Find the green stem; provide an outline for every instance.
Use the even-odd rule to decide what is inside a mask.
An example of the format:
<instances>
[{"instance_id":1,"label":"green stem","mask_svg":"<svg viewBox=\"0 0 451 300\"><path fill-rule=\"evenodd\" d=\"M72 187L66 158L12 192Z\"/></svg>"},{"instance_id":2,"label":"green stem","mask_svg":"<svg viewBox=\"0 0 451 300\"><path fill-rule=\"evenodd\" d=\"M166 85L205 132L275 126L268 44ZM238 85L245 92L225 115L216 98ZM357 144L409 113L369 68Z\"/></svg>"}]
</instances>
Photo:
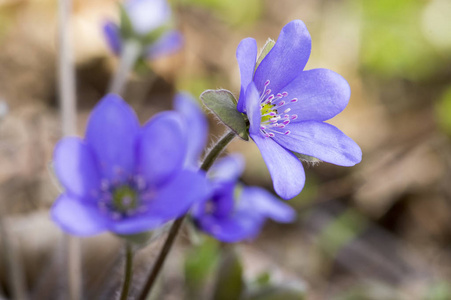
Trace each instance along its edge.
<instances>
[{"instance_id":1,"label":"green stem","mask_svg":"<svg viewBox=\"0 0 451 300\"><path fill-rule=\"evenodd\" d=\"M132 40L127 40L124 45L121 51L119 61L119 65L110 83L109 89L109 93L115 93L121 95L123 92L127 78L129 74L132 70L142 50L141 46L138 41Z\"/></svg>"},{"instance_id":2,"label":"green stem","mask_svg":"<svg viewBox=\"0 0 451 300\"><path fill-rule=\"evenodd\" d=\"M168 235L163 246L151 271L148 277L140 295L138 299L143 300L147 299L147 295L149 295L157 277L161 270L166 258L169 253L172 246L186 216L186 214L176 219L171 227ZM229 131L222 137L218 141L215 145L208 153L205 157L200 168L201 170L208 171L214 162L226 147L233 139L236 135L233 131Z\"/></svg>"},{"instance_id":3,"label":"green stem","mask_svg":"<svg viewBox=\"0 0 451 300\"><path fill-rule=\"evenodd\" d=\"M233 139L236 135L234 131L228 131L226 134L221 137L215 145L209 152L204 159L200 168L201 170L208 171L214 162L217 158L222 152L225 148Z\"/></svg>"},{"instance_id":4,"label":"green stem","mask_svg":"<svg viewBox=\"0 0 451 300\"><path fill-rule=\"evenodd\" d=\"M133 254L132 247L130 243L126 242L126 255L125 253L126 259L125 263L124 280L122 290L120 298L122 300L126 300L127 298L131 283L132 275L133 258Z\"/></svg>"}]
</instances>

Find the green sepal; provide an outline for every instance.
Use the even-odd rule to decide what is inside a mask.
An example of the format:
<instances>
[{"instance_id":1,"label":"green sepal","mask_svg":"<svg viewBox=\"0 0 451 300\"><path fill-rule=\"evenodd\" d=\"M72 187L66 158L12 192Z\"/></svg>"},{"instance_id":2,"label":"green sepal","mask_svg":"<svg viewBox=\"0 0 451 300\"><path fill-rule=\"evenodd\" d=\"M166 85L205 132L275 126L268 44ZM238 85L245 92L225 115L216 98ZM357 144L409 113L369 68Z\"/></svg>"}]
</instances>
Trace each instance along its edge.
<instances>
[{"instance_id":1,"label":"green sepal","mask_svg":"<svg viewBox=\"0 0 451 300\"><path fill-rule=\"evenodd\" d=\"M247 141L249 140L248 125L248 121L245 115L241 113L237 110L237 102L235 98L230 91L222 89L217 90L207 90L202 93L200 97L203 102L207 108L213 112L219 119L242 139Z\"/></svg>"},{"instance_id":2,"label":"green sepal","mask_svg":"<svg viewBox=\"0 0 451 300\"><path fill-rule=\"evenodd\" d=\"M263 47L264 48L262 48L257 60L254 72L258 67L262 61L275 45L275 41L270 38L268 38L268 39Z\"/></svg>"},{"instance_id":3,"label":"green sepal","mask_svg":"<svg viewBox=\"0 0 451 300\"><path fill-rule=\"evenodd\" d=\"M321 161L321 160L315 157L302 154L292 151L293 154L302 161L314 164L322 162Z\"/></svg>"},{"instance_id":4,"label":"green sepal","mask_svg":"<svg viewBox=\"0 0 451 300\"><path fill-rule=\"evenodd\" d=\"M121 37L125 40L127 39L134 38L135 35L132 23L130 18L123 4L119 4L120 18L120 29Z\"/></svg>"},{"instance_id":5,"label":"green sepal","mask_svg":"<svg viewBox=\"0 0 451 300\"><path fill-rule=\"evenodd\" d=\"M213 299L218 300L223 300L240 299L241 296L245 288L245 284L243 278L243 267L240 259L237 253L233 247L227 247L231 245L226 245L223 249L223 255L219 267L216 280L216 286L215 284Z\"/></svg>"},{"instance_id":6,"label":"green sepal","mask_svg":"<svg viewBox=\"0 0 451 300\"><path fill-rule=\"evenodd\" d=\"M120 18L120 32L122 39L126 40L131 39L137 40L142 46L144 48L154 43L166 32L174 26L170 20L165 24L155 29L150 31L146 34L142 35L135 32L133 25L125 7L121 4L119 4Z\"/></svg>"},{"instance_id":7,"label":"green sepal","mask_svg":"<svg viewBox=\"0 0 451 300\"><path fill-rule=\"evenodd\" d=\"M169 21L168 23L161 26L151 31L144 35L138 36L137 37L140 42L144 47L150 45L154 43L166 32L172 27L172 23L171 25Z\"/></svg>"},{"instance_id":8,"label":"green sepal","mask_svg":"<svg viewBox=\"0 0 451 300\"><path fill-rule=\"evenodd\" d=\"M153 232L151 231L147 231L143 232L134 234L126 235L117 234L117 236L124 239L131 244L139 247L143 247L147 245L151 240L153 236Z\"/></svg>"}]
</instances>

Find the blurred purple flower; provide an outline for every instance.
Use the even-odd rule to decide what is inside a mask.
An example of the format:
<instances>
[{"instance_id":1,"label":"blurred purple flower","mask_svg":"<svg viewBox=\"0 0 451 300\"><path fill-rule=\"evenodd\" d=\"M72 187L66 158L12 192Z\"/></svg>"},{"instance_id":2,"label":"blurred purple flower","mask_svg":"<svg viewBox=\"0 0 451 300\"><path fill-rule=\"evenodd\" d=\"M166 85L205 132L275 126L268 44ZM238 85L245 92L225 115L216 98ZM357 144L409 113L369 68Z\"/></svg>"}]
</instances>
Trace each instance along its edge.
<instances>
[{"instance_id":1,"label":"blurred purple flower","mask_svg":"<svg viewBox=\"0 0 451 300\"><path fill-rule=\"evenodd\" d=\"M83 236L95 234L107 230L124 235L138 233L153 229L185 213L193 203L207 197L210 191L208 182L203 173L185 169L184 164L187 153L187 139L182 118L178 112L164 112L155 116L141 128L132 109L118 95L110 94L102 99L92 112L88 124L85 139L73 137L64 138L56 146L54 156L54 166L56 174L65 190L52 207L51 214L53 219L62 229L71 234Z\"/></svg>"},{"instance_id":2,"label":"blurred purple flower","mask_svg":"<svg viewBox=\"0 0 451 300\"><path fill-rule=\"evenodd\" d=\"M192 213L195 223L200 229L207 233L224 242L235 242L252 239L256 237L260 231L267 217L279 222L290 222L294 220L295 216L294 210L262 188L254 187L249 187L238 184L238 180L243 170L244 164L242 157L237 155L231 155L216 162L213 166L209 173L213 186L213 195L210 199L199 202L193 208Z\"/></svg>"},{"instance_id":3,"label":"blurred purple flower","mask_svg":"<svg viewBox=\"0 0 451 300\"><path fill-rule=\"evenodd\" d=\"M360 162L362 154L358 145L337 128L324 122L341 112L346 106L350 97L350 88L346 80L338 74L328 69L315 69L304 71L311 49L311 39L306 27L302 21L296 20L287 24L282 30L277 41L272 49L256 68L257 52L256 40L249 38L242 40L237 49L236 55L240 69L241 81L241 91L237 108L241 112L247 114L250 123L249 134L257 145L270 172L276 193L284 199L292 198L301 192L305 182L305 175L302 164L291 151L318 158L323 161L343 166L352 166Z\"/></svg>"},{"instance_id":4,"label":"blurred purple flower","mask_svg":"<svg viewBox=\"0 0 451 300\"><path fill-rule=\"evenodd\" d=\"M189 137L188 141L185 165L194 169L199 169L199 159L206 146L208 133L208 123L206 117L198 103L192 96L187 93L178 93L174 100L174 109L181 114L186 125L187 133Z\"/></svg>"},{"instance_id":5,"label":"blurred purple flower","mask_svg":"<svg viewBox=\"0 0 451 300\"><path fill-rule=\"evenodd\" d=\"M171 10L169 5L166 0L130 0L125 2L124 7L130 21L134 35L140 39L143 38L165 26L167 26L171 19ZM144 45L143 55L145 58L154 59L164 55L172 54L181 48L183 44L183 37L180 32L173 30L168 30L163 33L154 41L149 44ZM119 55L123 47L124 39L129 38L122 36L121 31L118 25L111 21L106 21L103 26L103 31L109 47L114 54ZM149 40L145 39L147 43Z\"/></svg>"}]
</instances>

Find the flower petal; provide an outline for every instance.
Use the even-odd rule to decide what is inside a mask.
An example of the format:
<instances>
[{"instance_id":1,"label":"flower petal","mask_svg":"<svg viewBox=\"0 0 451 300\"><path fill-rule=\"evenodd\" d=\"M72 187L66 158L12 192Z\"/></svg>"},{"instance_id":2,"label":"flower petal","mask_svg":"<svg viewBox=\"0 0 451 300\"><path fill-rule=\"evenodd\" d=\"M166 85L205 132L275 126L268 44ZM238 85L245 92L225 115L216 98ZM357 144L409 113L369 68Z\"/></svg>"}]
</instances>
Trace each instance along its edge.
<instances>
[{"instance_id":1,"label":"flower petal","mask_svg":"<svg viewBox=\"0 0 451 300\"><path fill-rule=\"evenodd\" d=\"M270 193L262 188L254 187L244 187L240 196L241 199L240 204L242 203L252 209L259 213L276 221L285 223L290 222L294 220L296 216L296 212L288 205L284 203L275 197Z\"/></svg>"},{"instance_id":2,"label":"flower petal","mask_svg":"<svg viewBox=\"0 0 451 300\"><path fill-rule=\"evenodd\" d=\"M281 136L277 135L273 139L282 146L290 150L306 155L315 157L323 161L342 166L352 166L360 162L362 158L362 153L360 147L350 138L334 126L326 123L314 121L308 121L290 124L288 129L292 132L288 135Z\"/></svg>"},{"instance_id":3,"label":"flower petal","mask_svg":"<svg viewBox=\"0 0 451 300\"><path fill-rule=\"evenodd\" d=\"M145 35L150 32L165 24L169 20L171 16L171 11L169 5L166 0L130 0L125 2L125 7L132 23L134 29L138 34Z\"/></svg>"},{"instance_id":4,"label":"flower petal","mask_svg":"<svg viewBox=\"0 0 451 300\"><path fill-rule=\"evenodd\" d=\"M211 189L209 181L206 178L204 173L200 171L196 172L188 170L183 170L173 177L175 178L156 191L156 195L150 200L147 206L149 219L153 217L164 219L168 221L175 218L179 217L188 211L188 210L195 202L204 200L211 195Z\"/></svg>"},{"instance_id":5,"label":"flower petal","mask_svg":"<svg viewBox=\"0 0 451 300\"><path fill-rule=\"evenodd\" d=\"M260 99L258 92L254 83L250 83L246 90L245 97L245 105L247 112L247 116L249 120L250 125L249 126L249 133L254 135L260 133L261 111Z\"/></svg>"},{"instance_id":6,"label":"flower petal","mask_svg":"<svg viewBox=\"0 0 451 300\"><path fill-rule=\"evenodd\" d=\"M103 32L107 43L110 49L115 55L119 55L121 51L122 45L122 40L120 34L120 30L118 26L118 25L111 21L106 21L103 25Z\"/></svg>"},{"instance_id":7,"label":"flower petal","mask_svg":"<svg viewBox=\"0 0 451 300\"><path fill-rule=\"evenodd\" d=\"M262 137L260 134L250 135L257 145L268 168L271 175L276 193L283 199L289 199L294 197L300 193L303 188L305 181L305 173L301 162L290 152L279 145L273 140L270 138Z\"/></svg>"},{"instance_id":8,"label":"flower petal","mask_svg":"<svg viewBox=\"0 0 451 300\"><path fill-rule=\"evenodd\" d=\"M167 181L183 167L187 150L187 142L184 134L181 116L175 112L162 112L153 117L143 128L140 140L138 153L140 170L139 173L143 175L147 183L153 186L159 186L163 184Z\"/></svg>"},{"instance_id":9,"label":"flower petal","mask_svg":"<svg viewBox=\"0 0 451 300\"><path fill-rule=\"evenodd\" d=\"M231 154L227 156L216 161L209 171L208 175L215 181L219 181L224 182L224 181L231 182L236 182L244 171L244 164L245 164L243 156L237 153Z\"/></svg>"},{"instance_id":10,"label":"flower petal","mask_svg":"<svg viewBox=\"0 0 451 300\"><path fill-rule=\"evenodd\" d=\"M300 20L295 20L284 26L277 40L275 45L261 63L255 72L254 81L257 87L258 91L263 91L265 82L270 79L269 89L275 94L279 92L289 83L301 73L305 66L309 58L311 49L311 37L304 23Z\"/></svg>"},{"instance_id":11,"label":"flower petal","mask_svg":"<svg viewBox=\"0 0 451 300\"><path fill-rule=\"evenodd\" d=\"M156 59L159 57L172 54L178 51L183 45L184 40L183 39L183 35L178 31L173 30L167 32L160 37L155 43L149 46L146 50L146 57L150 59Z\"/></svg>"},{"instance_id":12,"label":"flower petal","mask_svg":"<svg viewBox=\"0 0 451 300\"><path fill-rule=\"evenodd\" d=\"M290 114L296 114L298 117L294 122L313 120L318 121L324 121L333 117L342 111L348 103L351 92L349 85L345 79L340 75L328 69L315 69L301 72L293 81L283 88L283 91L287 92L290 100L295 98L299 101L288 106L291 108Z\"/></svg>"},{"instance_id":13,"label":"flower petal","mask_svg":"<svg viewBox=\"0 0 451 300\"><path fill-rule=\"evenodd\" d=\"M253 76L255 68L257 57L257 45L255 39L251 38L246 38L241 41L237 48L236 56L240 70L241 84L240 97L238 102L237 109L241 112L245 112L244 94L247 87L252 81Z\"/></svg>"},{"instance_id":14,"label":"flower petal","mask_svg":"<svg viewBox=\"0 0 451 300\"><path fill-rule=\"evenodd\" d=\"M207 142L208 128L208 122L206 117L196 100L186 93L180 93L175 96L174 105L175 110L182 114L184 118L186 131L188 138L187 152L186 156L185 165L194 167L198 167L198 162Z\"/></svg>"},{"instance_id":15,"label":"flower petal","mask_svg":"<svg viewBox=\"0 0 451 300\"><path fill-rule=\"evenodd\" d=\"M56 145L54 153L54 169L58 178L68 194L80 197L88 197L99 190L101 181L99 172L97 168L97 163L90 147L81 139L73 137L69 137L62 140Z\"/></svg>"},{"instance_id":16,"label":"flower petal","mask_svg":"<svg viewBox=\"0 0 451 300\"><path fill-rule=\"evenodd\" d=\"M196 220L201 229L221 241L230 243L253 239L259 234L264 222L264 218L259 217L255 214L247 214L243 212L236 212L233 216L226 218L216 218L211 215L207 215L202 218Z\"/></svg>"},{"instance_id":17,"label":"flower petal","mask_svg":"<svg viewBox=\"0 0 451 300\"><path fill-rule=\"evenodd\" d=\"M136 158L136 144L139 127L139 122L134 112L128 104L120 97L114 94L107 94L97 105L92 112L88 124L86 134L86 140L93 150L97 160L102 177L111 180L123 180L129 175L134 173Z\"/></svg>"},{"instance_id":18,"label":"flower petal","mask_svg":"<svg viewBox=\"0 0 451 300\"><path fill-rule=\"evenodd\" d=\"M105 219L103 215L99 211L96 206L80 202L77 198L73 198L67 194L63 194L55 202L51 209L51 217L65 232L79 236L87 236L96 234L106 230Z\"/></svg>"}]
</instances>

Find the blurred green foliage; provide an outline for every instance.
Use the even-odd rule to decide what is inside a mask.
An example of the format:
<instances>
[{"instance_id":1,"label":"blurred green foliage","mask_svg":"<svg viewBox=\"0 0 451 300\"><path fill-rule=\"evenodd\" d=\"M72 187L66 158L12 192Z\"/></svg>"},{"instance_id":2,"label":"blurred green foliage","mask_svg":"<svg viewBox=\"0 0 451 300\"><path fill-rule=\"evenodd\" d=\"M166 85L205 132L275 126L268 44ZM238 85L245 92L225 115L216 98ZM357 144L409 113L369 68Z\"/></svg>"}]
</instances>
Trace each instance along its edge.
<instances>
[{"instance_id":1,"label":"blurred green foliage","mask_svg":"<svg viewBox=\"0 0 451 300\"><path fill-rule=\"evenodd\" d=\"M192 94L195 98L199 98L202 92L217 86L220 81L217 77L213 76L194 76L179 76L177 83L177 90L181 90L186 91Z\"/></svg>"},{"instance_id":2,"label":"blurred green foliage","mask_svg":"<svg viewBox=\"0 0 451 300\"><path fill-rule=\"evenodd\" d=\"M248 25L252 24L257 20L258 20L262 13L263 0L248 0L244 1L240 0L226 0L228 1L220 0L179 0L179 3L188 5L192 5L201 7L212 10L216 16L223 21L231 25Z\"/></svg>"},{"instance_id":3,"label":"blurred green foliage","mask_svg":"<svg viewBox=\"0 0 451 300\"><path fill-rule=\"evenodd\" d=\"M187 292L191 298L199 296L199 293L202 288L207 282L213 270L218 263L219 255L219 242L212 238L205 236L201 236L201 242L197 245L192 246L186 254L184 267L185 281Z\"/></svg>"},{"instance_id":4,"label":"blurred green foliage","mask_svg":"<svg viewBox=\"0 0 451 300\"><path fill-rule=\"evenodd\" d=\"M302 210L306 207L315 203L318 198L319 192L319 184L320 182L315 173L311 171L306 166L306 180L304 188L300 194L293 198L287 203L291 206L298 211L307 215L309 214L309 210Z\"/></svg>"},{"instance_id":5,"label":"blurred green foliage","mask_svg":"<svg viewBox=\"0 0 451 300\"><path fill-rule=\"evenodd\" d=\"M451 299L451 283L449 282L442 281L435 284L431 287L426 298L426 300L446 300Z\"/></svg>"},{"instance_id":6,"label":"blurred green foliage","mask_svg":"<svg viewBox=\"0 0 451 300\"><path fill-rule=\"evenodd\" d=\"M450 136L451 136L451 86L449 86L443 93L439 100L436 104L435 109L436 113L436 117L438 124L442 130Z\"/></svg>"},{"instance_id":7,"label":"blurred green foliage","mask_svg":"<svg viewBox=\"0 0 451 300\"><path fill-rule=\"evenodd\" d=\"M241 259L235 249L231 245L227 245L223 248L221 260L217 274L216 283L213 296L213 300L236 300L240 299L242 293L245 287L243 276L243 267L241 263Z\"/></svg>"},{"instance_id":8,"label":"blurred green foliage","mask_svg":"<svg viewBox=\"0 0 451 300\"><path fill-rule=\"evenodd\" d=\"M353 240L361 231L365 229L366 225L366 221L364 217L358 212L353 209L349 208L344 212L332 221L324 228L319 237L319 243L322 249L324 249L327 254L332 257L335 257L338 252L341 248L345 246Z\"/></svg>"},{"instance_id":9,"label":"blurred green foliage","mask_svg":"<svg viewBox=\"0 0 451 300\"><path fill-rule=\"evenodd\" d=\"M373 300L388 299L392 300L399 299L399 295L398 295L396 290L389 286L375 281L367 281L366 283L360 284L355 285L347 289L335 298L333 299L340 300Z\"/></svg>"},{"instance_id":10,"label":"blurred green foliage","mask_svg":"<svg viewBox=\"0 0 451 300\"><path fill-rule=\"evenodd\" d=\"M412 80L419 80L430 77L440 66L440 59L435 50L429 43L423 33L421 26L422 13L428 1L420 0L384 0L370 1L354 0L362 6L362 39L361 43L362 57L362 64L364 68L381 76L390 78L395 77L406 78Z\"/></svg>"},{"instance_id":11,"label":"blurred green foliage","mask_svg":"<svg viewBox=\"0 0 451 300\"><path fill-rule=\"evenodd\" d=\"M294 287L269 286L269 287L260 290L256 293L243 299L247 300L300 300L305 299L305 294L303 289Z\"/></svg>"}]
</instances>

